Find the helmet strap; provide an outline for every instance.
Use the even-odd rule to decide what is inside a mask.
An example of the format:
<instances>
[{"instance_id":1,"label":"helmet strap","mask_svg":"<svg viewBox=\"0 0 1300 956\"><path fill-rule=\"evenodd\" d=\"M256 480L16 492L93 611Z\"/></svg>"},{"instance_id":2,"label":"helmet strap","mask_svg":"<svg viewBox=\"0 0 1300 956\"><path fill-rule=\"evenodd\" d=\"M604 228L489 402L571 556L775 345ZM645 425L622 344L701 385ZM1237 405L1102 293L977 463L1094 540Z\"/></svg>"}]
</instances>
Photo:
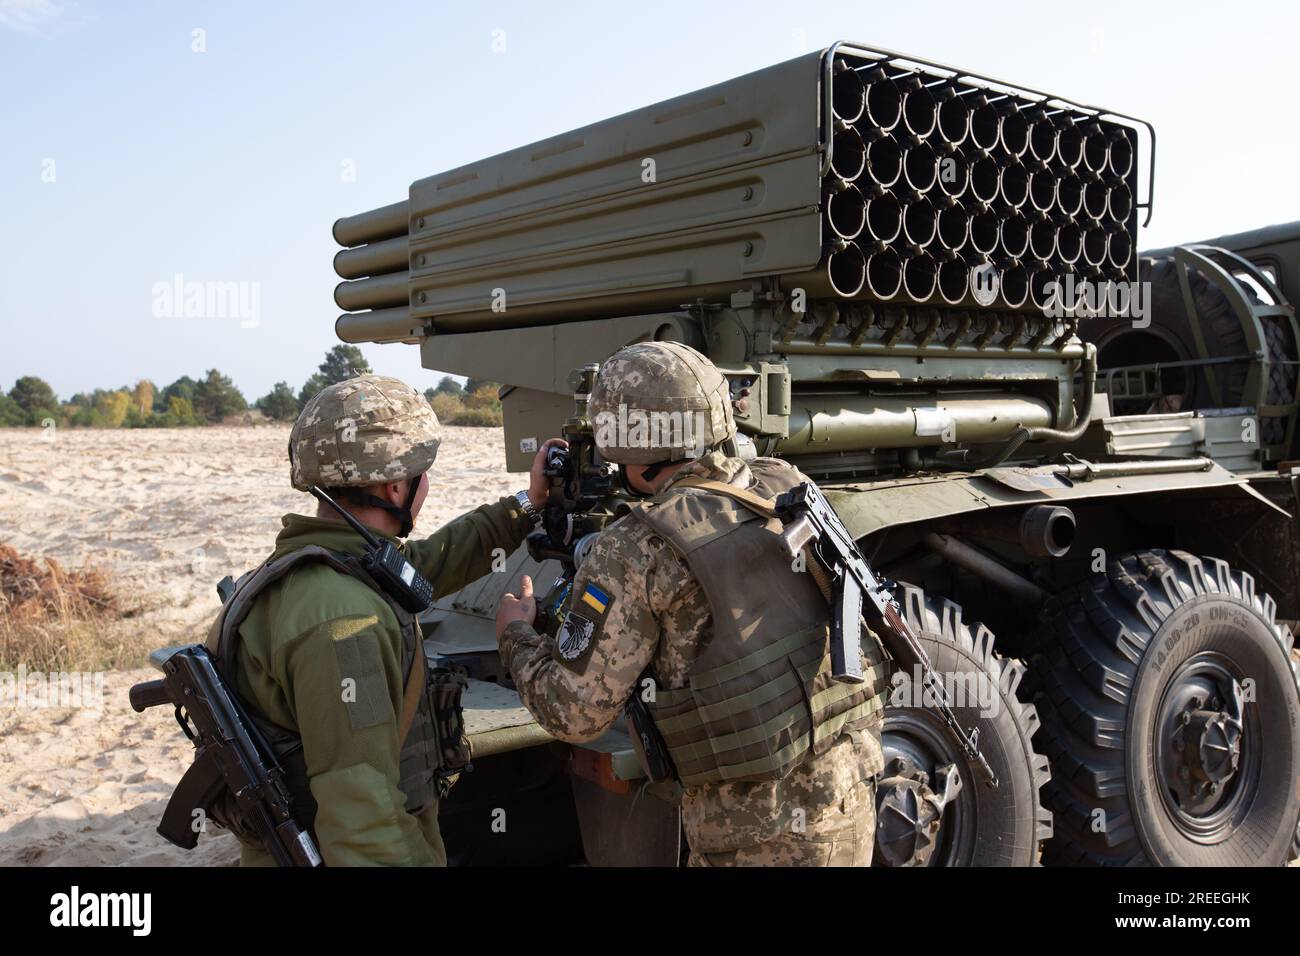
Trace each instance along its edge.
<instances>
[{"instance_id":1,"label":"helmet strap","mask_svg":"<svg viewBox=\"0 0 1300 956\"><path fill-rule=\"evenodd\" d=\"M412 532L414 519L411 512L423 474L412 476L404 504L400 506L395 505L372 494L362 494L359 489L347 488L336 490L334 497L342 497L356 504L378 508L394 515L400 521L400 528L395 537L405 538Z\"/></svg>"}]
</instances>

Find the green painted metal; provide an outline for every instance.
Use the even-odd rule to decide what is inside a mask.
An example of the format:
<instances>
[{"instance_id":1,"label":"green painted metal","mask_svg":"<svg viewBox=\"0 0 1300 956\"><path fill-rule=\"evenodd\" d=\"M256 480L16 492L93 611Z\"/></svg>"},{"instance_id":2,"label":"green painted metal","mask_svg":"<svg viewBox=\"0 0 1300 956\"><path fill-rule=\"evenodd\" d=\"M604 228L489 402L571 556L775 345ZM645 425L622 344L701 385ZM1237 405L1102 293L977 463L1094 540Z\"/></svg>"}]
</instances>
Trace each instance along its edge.
<instances>
[{"instance_id":1,"label":"green painted metal","mask_svg":"<svg viewBox=\"0 0 1300 956\"><path fill-rule=\"evenodd\" d=\"M1009 506L1042 503L1061 504L1103 498L1216 491L1228 497L1248 496L1282 517L1290 516L1251 488L1236 475L1206 458L1111 463L1079 462L1079 466L1090 471L1070 473L1068 465L1003 466L982 473L909 476L886 480L838 485L826 494L851 532L859 539L892 527Z\"/></svg>"},{"instance_id":2,"label":"green painted metal","mask_svg":"<svg viewBox=\"0 0 1300 956\"><path fill-rule=\"evenodd\" d=\"M887 71L891 82L905 80L989 98L1000 107L1049 111L1135 143L1142 128L1154 147L1154 131L1144 121L935 62L857 43L840 42L830 48L415 182L405 201L337 221L334 233L345 248L336 257L336 302L351 313L338 318L337 333L346 341L388 341L673 310L698 298L717 303L763 279L762 291L801 292L811 298L890 299L890 295L854 282L853 274L872 247L839 238L824 223L829 195L859 176L836 165L836 142L860 142L858 128L836 117L833 108L836 66L851 72ZM934 292L912 294L937 307L983 308L971 295L945 299ZM1153 184L1149 175L1146 197L1124 221L1132 239L1136 239L1136 208L1150 210ZM1137 194L1136 162L1124 179ZM863 137L881 131L861 126Z\"/></svg>"}]
</instances>

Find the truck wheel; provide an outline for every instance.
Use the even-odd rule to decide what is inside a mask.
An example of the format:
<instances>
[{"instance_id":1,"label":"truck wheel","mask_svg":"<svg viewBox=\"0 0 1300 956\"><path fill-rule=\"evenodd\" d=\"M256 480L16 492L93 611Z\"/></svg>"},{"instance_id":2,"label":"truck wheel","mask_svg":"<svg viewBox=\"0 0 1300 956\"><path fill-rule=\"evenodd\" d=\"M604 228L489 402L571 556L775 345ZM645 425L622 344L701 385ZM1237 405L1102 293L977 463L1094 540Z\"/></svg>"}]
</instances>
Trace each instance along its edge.
<instances>
[{"instance_id":1,"label":"truck wheel","mask_svg":"<svg viewBox=\"0 0 1300 956\"><path fill-rule=\"evenodd\" d=\"M877 830L874 866L1028 866L1036 864L1040 841L1051 835L1051 817L1038 796L1049 775L1047 759L1034 752L1031 740L1038 723L1034 705L1017 700L1016 689L1025 670L1018 661L1001 658L993 649L993 635L984 625L963 623L961 606L945 599L930 599L917 587L900 584L895 595L909 623L917 631L938 673L960 677L946 681L959 723L966 729L978 728L980 748L999 780L998 790L988 789L948 734L938 713L911 694L914 682L895 675L884 717L883 738L886 765L877 785Z\"/></svg>"},{"instance_id":2,"label":"truck wheel","mask_svg":"<svg viewBox=\"0 0 1300 956\"><path fill-rule=\"evenodd\" d=\"M1055 819L1055 835L1044 850L1044 863L1103 865L1278 865L1284 862L1295 838L1300 801L1300 709L1289 634L1276 623L1274 599L1256 592L1253 578L1216 558L1199 559L1181 551L1142 551L1110 563L1106 572L1059 593L1039 638L1044 649L1032 662L1042 688L1036 698L1043 722L1035 741L1052 762L1052 779L1045 791Z\"/></svg>"}]
</instances>

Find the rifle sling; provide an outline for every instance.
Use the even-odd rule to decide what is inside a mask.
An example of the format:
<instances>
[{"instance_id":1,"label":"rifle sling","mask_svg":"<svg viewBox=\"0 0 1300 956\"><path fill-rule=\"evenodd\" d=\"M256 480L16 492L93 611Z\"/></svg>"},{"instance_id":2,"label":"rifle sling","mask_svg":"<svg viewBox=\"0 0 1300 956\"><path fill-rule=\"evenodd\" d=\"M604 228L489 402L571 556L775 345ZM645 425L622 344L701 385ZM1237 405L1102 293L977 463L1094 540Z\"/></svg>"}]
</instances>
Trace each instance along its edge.
<instances>
[{"instance_id":1,"label":"rifle sling","mask_svg":"<svg viewBox=\"0 0 1300 956\"><path fill-rule=\"evenodd\" d=\"M672 487L693 487L730 497L762 516L768 518L775 518L775 502L752 492L720 481L692 476L686 476L674 482Z\"/></svg>"},{"instance_id":2,"label":"rifle sling","mask_svg":"<svg viewBox=\"0 0 1300 956\"><path fill-rule=\"evenodd\" d=\"M399 746L406 740L416 716L421 696L425 688L427 667L424 657L423 642L420 641L405 684L398 733Z\"/></svg>"}]
</instances>

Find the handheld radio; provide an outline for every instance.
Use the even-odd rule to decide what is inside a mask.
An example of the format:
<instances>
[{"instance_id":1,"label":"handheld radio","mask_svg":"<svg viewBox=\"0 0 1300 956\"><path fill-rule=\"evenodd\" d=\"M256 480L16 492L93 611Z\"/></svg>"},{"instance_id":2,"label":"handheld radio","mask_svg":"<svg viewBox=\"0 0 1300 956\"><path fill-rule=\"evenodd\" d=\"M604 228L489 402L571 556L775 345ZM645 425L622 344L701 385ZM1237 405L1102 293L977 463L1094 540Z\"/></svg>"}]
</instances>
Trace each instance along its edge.
<instances>
[{"instance_id":1,"label":"handheld radio","mask_svg":"<svg viewBox=\"0 0 1300 956\"><path fill-rule=\"evenodd\" d=\"M427 609L433 602L433 587L404 556L392 542L377 538L319 487L313 485L308 490L315 497L335 510L351 528L364 538L367 544L367 551L362 560L364 568L384 592L410 613L418 613Z\"/></svg>"}]
</instances>

